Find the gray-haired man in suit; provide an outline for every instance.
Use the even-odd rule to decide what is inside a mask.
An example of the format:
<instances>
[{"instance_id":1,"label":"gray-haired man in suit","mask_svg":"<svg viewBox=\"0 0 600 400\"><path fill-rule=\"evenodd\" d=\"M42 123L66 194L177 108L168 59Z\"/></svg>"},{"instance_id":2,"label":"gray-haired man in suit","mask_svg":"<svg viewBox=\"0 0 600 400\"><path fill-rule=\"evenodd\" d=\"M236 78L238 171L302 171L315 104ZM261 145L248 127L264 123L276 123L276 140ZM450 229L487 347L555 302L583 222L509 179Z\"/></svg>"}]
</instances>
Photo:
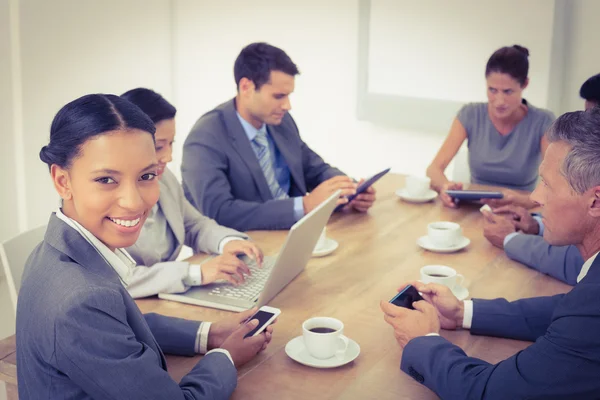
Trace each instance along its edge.
<instances>
[{"instance_id":1,"label":"gray-haired man in suit","mask_svg":"<svg viewBox=\"0 0 600 400\"><path fill-rule=\"evenodd\" d=\"M330 166L303 142L293 119L288 113L291 108L289 97L294 89L295 76L299 73L297 67L283 50L264 43L253 43L243 48L235 63L234 74L238 92L236 97L202 116L195 125L184 143L182 168L183 186L187 199L205 215L216 220L220 224L242 231L257 229L287 229L336 191L342 189L339 205L348 201L343 197L355 193L356 183L337 169ZM375 202L375 190L371 188L355 198L347 207L364 212Z\"/></svg>"},{"instance_id":2,"label":"gray-haired man in suit","mask_svg":"<svg viewBox=\"0 0 600 400\"><path fill-rule=\"evenodd\" d=\"M564 114L554 122L548 133L549 145L539 169L541 180L530 198L543 209L545 227L544 236L548 243L557 246L575 245L585 261L578 278L578 284L566 294L528 298L510 302L505 299L478 299L459 301L445 285L412 282L426 300L413 303L414 311L381 301L385 319L393 328L398 343L403 349L400 369L444 399L567 399L598 399L600 391L600 295L600 171L600 108ZM493 336L533 342L527 348L504 360L494 364L469 356L461 349L439 335L440 329L457 329L461 327L476 335Z\"/></svg>"}]
</instances>

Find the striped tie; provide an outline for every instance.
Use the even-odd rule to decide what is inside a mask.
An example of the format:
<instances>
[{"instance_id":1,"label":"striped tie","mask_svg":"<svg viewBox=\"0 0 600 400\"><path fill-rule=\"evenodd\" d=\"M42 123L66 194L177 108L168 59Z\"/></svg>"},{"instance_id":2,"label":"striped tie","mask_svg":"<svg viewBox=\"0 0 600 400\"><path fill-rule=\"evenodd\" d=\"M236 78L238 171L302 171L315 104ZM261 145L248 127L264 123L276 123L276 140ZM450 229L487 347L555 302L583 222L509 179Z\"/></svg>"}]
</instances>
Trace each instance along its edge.
<instances>
[{"instance_id":1,"label":"striped tie","mask_svg":"<svg viewBox=\"0 0 600 400\"><path fill-rule=\"evenodd\" d=\"M274 199L284 199L290 196L282 190L275 176L274 164L274 160L271 155L268 142L266 135L266 128L264 125L258 132L252 142L260 165L270 190Z\"/></svg>"}]
</instances>

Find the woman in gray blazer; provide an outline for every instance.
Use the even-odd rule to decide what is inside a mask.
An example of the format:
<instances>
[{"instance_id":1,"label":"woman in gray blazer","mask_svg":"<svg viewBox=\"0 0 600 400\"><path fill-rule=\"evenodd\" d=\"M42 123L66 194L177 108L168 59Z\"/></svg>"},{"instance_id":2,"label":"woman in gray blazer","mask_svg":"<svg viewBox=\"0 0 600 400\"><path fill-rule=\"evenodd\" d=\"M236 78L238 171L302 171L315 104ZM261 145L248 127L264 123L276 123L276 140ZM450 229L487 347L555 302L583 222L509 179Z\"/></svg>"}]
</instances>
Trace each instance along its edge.
<instances>
[{"instance_id":1,"label":"woman in gray blazer","mask_svg":"<svg viewBox=\"0 0 600 400\"><path fill-rule=\"evenodd\" d=\"M172 159L172 146L175 135L175 122L176 108L159 94L149 89L137 88L124 93L121 97L140 107L156 125L155 142L158 164L158 177L160 181L160 197L157 204L153 207L143 227L138 241L127 249L138 265L133 271L133 275L128 289L134 298L154 295L160 292L173 293L184 292L191 286L206 284L219 280L226 280L236 285L244 281L244 274L250 274L250 268L236 256L244 253L260 265L263 256L261 250L253 243L247 240L249 236L217 224L214 220L204 216L191 205L185 197L181 186L174 175L166 166ZM199 264L193 264L176 260L184 244L192 248L194 252L222 254Z\"/></svg>"},{"instance_id":2,"label":"woman in gray blazer","mask_svg":"<svg viewBox=\"0 0 600 400\"><path fill-rule=\"evenodd\" d=\"M124 249L135 243L148 214L159 198L156 154L154 148L154 124L139 108L117 96L96 94L82 97L64 106L52 122L49 144L40 150L40 158L48 165L54 186L62 200L62 207L51 215L44 241L34 249L26 264L17 305L17 338L18 386L20 399L224 399L229 398L236 386L237 378L236 368L248 361L268 345L272 331L245 339L245 335L257 326L258 321L242 322L251 312L217 322L205 333L205 323L153 314L143 315L126 289L134 262ZM207 351L205 356L178 384L169 376L163 352L181 355L191 355Z\"/></svg>"}]
</instances>

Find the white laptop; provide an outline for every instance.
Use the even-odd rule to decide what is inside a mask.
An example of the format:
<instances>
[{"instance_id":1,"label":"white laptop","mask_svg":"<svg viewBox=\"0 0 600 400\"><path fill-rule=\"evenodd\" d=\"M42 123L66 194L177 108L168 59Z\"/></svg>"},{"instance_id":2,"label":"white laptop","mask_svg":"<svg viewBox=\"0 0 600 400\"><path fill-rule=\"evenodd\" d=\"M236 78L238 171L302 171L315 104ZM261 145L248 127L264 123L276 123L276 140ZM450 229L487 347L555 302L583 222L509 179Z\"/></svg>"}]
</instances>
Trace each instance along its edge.
<instances>
[{"instance_id":1,"label":"white laptop","mask_svg":"<svg viewBox=\"0 0 600 400\"><path fill-rule=\"evenodd\" d=\"M160 293L158 298L197 305L233 311L243 311L255 306L260 307L266 304L274 297L305 268L322 231L336 206L337 200L342 192L338 191L291 227L285 242L278 255L271 257L264 257L262 269L258 267L250 258L244 256L244 261L249 265L252 274L246 277L245 283L237 287L227 283L217 283L204 286L194 287L183 293L175 294Z\"/></svg>"}]
</instances>

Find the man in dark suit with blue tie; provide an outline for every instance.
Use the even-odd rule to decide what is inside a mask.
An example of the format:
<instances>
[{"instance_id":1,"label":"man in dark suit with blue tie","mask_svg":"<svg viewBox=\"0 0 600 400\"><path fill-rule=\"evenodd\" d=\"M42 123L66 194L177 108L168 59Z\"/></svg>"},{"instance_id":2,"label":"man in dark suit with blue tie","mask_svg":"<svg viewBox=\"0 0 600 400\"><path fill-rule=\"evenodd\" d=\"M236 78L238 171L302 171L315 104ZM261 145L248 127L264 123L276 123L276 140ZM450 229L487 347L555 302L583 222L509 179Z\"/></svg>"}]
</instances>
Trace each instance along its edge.
<instances>
[{"instance_id":1,"label":"man in dark suit with blue tie","mask_svg":"<svg viewBox=\"0 0 600 400\"><path fill-rule=\"evenodd\" d=\"M404 309L388 303L380 304L387 322L392 325L398 342L403 349L401 369L445 399L596 399L600 397L600 272L600 260L597 256L600 249L600 108L564 114L555 121L547 135L550 143L540 168L541 182L530 197L542 206L545 241L554 246L575 245L585 261L578 278L578 284L567 294L525 299L509 302L505 299L458 301L446 286L414 283L426 301L414 302L415 310ZM472 334L502 337L535 342L523 351L495 365L468 356L458 347L438 335L440 327L445 329L468 328Z\"/></svg>"},{"instance_id":2,"label":"man in dark suit with blue tie","mask_svg":"<svg viewBox=\"0 0 600 400\"><path fill-rule=\"evenodd\" d=\"M236 97L202 116L196 123L185 142L183 150L182 172L184 192L189 201L204 214L214 219L220 224L242 231L258 229L287 229L340 188L343 192L338 204L346 203L345 196L356 193L356 183L337 169L330 166L301 139L296 125L289 113L291 106L289 97L294 89L295 76L299 73L298 68L283 50L265 43L252 43L242 50L235 62L234 75L238 92ZM371 188L358 196L346 207L365 212L375 201L375 191Z\"/></svg>"}]
</instances>

